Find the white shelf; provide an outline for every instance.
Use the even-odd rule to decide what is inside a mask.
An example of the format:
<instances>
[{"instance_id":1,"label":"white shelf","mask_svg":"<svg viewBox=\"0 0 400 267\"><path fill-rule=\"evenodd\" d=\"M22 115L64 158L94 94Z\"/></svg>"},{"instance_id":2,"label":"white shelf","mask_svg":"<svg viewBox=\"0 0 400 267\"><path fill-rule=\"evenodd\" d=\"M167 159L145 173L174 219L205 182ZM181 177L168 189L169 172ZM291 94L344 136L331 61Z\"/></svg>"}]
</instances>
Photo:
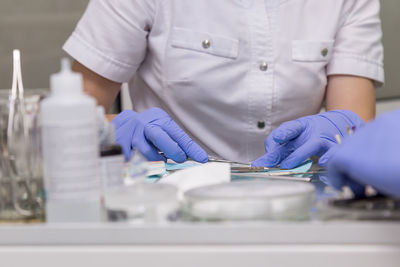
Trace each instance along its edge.
<instances>
[{"instance_id":1,"label":"white shelf","mask_svg":"<svg viewBox=\"0 0 400 267\"><path fill-rule=\"evenodd\" d=\"M312 266L337 267L355 266L372 267L380 266L391 267L398 267L400 260L400 223L366 222L302 222L300 223L190 224L181 223L165 225L94 224L22 225L0 225L0 267L24 267L29 266L52 267L89 266L102 267L111 266L126 267L139 266L164 267L168 266L179 267L209 267L247 267L284 266L307 267Z\"/></svg>"},{"instance_id":2,"label":"white shelf","mask_svg":"<svg viewBox=\"0 0 400 267\"><path fill-rule=\"evenodd\" d=\"M309 245L314 244L355 244L370 245L379 244L400 246L400 224L387 222L331 222L327 223L319 222L296 222L291 223L223 223L207 224L203 223L189 224L180 223L164 225L131 225L123 223L85 224L62 224L14 225L0 225L0 246L37 245L162 245L166 244L173 245L185 245L189 244L206 245L212 244L217 245L227 245L250 244L254 245L299 244Z\"/></svg>"}]
</instances>

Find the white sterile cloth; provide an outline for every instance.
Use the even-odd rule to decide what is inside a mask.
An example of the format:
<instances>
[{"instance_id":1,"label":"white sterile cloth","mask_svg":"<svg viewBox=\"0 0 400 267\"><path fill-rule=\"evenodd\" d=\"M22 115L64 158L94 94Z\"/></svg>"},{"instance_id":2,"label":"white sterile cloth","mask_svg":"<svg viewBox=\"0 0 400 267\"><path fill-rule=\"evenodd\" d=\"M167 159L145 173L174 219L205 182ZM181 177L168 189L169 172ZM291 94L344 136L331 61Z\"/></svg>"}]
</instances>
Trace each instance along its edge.
<instances>
[{"instance_id":1,"label":"white sterile cloth","mask_svg":"<svg viewBox=\"0 0 400 267\"><path fill-rule=\"evenodd\" d=\"M222 183L229 182L231 178L230 169L230 165L227 163L207 163L202 165L181 170L176 172L161 179L159 183L166 183L174 185L180 190L181 196L185 191L199 187L216 184Z\"/></svg>"}]
</instances>

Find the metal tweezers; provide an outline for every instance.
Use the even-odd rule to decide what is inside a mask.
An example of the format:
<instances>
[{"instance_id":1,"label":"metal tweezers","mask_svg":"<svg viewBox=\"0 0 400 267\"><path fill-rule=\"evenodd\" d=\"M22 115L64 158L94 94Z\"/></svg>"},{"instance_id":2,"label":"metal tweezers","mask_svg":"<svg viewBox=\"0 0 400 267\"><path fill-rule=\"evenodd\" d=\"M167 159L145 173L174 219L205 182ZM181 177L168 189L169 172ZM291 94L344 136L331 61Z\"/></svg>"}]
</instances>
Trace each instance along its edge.
<instances>
[{"instance_id":1,"label":"metal tweezers","mask_svg":"<svg viewBox=\"0 0 400 267\"><path fill-rule=\"evenodd\" d=\"M315 164L314 163L309 171L300 173L282 169L278 167L279 168L257 167L253 167L253 166L236 162L225 160L216 159L211 157L209 160L211 162L220 162L229 163L237 166L231 166L231 172L233 176L240 177L260 178L277 179L282 179L304 181L311 181L311 177L295 177L292 175L309 175L321 173L321 172L326 171ZM275 171L270 173L269 171Z\"/></svg>"},{"instance_id":2,"label":"metal tweezers","mask_svg":"<svg viewBox=\"0 0 400 267\"><path fill-rule=\"evenodd\" d=\"M248 164L232 161L222 159L212 158L214 157L209 157L209 162L215 162L228 163L233 165L235 166L231 166L231 172L240 173L262 172L264 172L274 170L282 170L281 168L277 168L259 167L254 167Z\"/></svg>"},{"instance_id":3,"label":"metal tweezers","mask_svg":"<svg viewBox=\"0 0 400 267\"><path fill-rule=\"evenodd\" d=\"M248 173L233 173L232 176L235 177L251 178L258 179L262 178L269 179L285 180L298 181L310 182L312 179L311 177L302 177L292 176L290 175L294 175L311 174L309 173L297 173L291 172L292 173L287 172L284 172L280 173L277 172L273 173L252 173L254 174Z\"/></svg>"}]
</instances>

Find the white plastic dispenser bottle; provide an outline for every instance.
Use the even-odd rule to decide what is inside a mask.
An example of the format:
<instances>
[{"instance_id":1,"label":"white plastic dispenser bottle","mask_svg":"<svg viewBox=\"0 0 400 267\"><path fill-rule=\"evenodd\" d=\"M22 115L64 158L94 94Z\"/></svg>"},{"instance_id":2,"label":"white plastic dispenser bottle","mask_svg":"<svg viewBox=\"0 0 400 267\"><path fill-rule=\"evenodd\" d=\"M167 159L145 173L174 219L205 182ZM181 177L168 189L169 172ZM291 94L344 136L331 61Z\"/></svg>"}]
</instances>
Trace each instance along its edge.
<instances>
[{"instance_id":1,"label":"white plastic dispenser bottle","mask_svg":"<svg viewBox=\"0 0 400 267\"><path fill-rule=\"evenodd\" d=\"M51 76L50 82L51 88L51 95L41 102L42 143L44 166L44 174L46 193L46 222L97 222L102 220L103 216L101 201L101 186L99 174L99 152L96 117L96 101L83 92L83 82L81 74L72 72L69 59L62 59L62 71Z\"/></svg>"}]
</instances>

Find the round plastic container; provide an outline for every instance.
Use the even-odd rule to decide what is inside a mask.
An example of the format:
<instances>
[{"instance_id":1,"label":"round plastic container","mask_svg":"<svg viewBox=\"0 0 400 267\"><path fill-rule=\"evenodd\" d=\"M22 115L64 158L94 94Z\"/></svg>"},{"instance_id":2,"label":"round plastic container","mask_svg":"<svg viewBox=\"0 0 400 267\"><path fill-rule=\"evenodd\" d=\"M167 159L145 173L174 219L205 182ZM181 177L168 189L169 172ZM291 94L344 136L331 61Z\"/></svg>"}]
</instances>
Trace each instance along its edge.
<instances>
[{"instance_id":1,"label":"round plastic container","mask_svg":"<svg viewBox=\"0 0 400 267\"><path fill-rule=\"evenodd\" d=\"M215 221L234 221L275 220L305 220L309 218L309 212L314 199L314 185L303 182L277 181L242 181L209 186L191 190L185 193L184 198L183 210L184 218L190 220Z\"/></svg>"},{"instance_id":2,"label":"round plastic container","mask_svg":"<svg viewBox=\"0 0 400 267\"><path fill-rule=\"evenodd\" d=\"M177 216L177 212L179 208L178 190L174 185L155 183L138 183L131 186L123 187L105 192L105 204L110 222L111 221L152 222L163 222L175 220Z\"/></svg>"}]
</instances>

